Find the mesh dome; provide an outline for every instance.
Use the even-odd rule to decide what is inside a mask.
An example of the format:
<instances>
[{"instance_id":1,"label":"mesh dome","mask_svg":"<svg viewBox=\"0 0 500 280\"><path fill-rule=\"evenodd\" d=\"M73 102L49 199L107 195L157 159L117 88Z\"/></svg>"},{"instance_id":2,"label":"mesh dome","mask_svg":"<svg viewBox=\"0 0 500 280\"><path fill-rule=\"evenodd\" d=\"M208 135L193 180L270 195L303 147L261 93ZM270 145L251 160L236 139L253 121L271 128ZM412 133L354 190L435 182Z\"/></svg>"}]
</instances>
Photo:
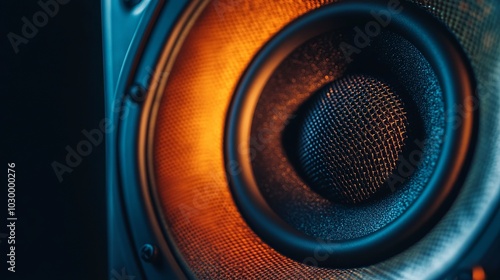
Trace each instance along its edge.
<instances>
[{"instance_id":1,"label":"mesh dome","mask_svg":"<svg viewBox=\"0 0 500 280\"><path fill-rule=\"evenodd\" d=\"M332 200L345 203L355 203L366 200L382 188L392 172L396 167L398 158L403 149L406 136L407 118L403 103L393 91L390 86L374 78L363 75L355 75L339 79L330 84L313 97L312 103L309 107L303 120L298 141L300 164L311 187L316 189L320 193Z\"/></svg>"}]
</instances>

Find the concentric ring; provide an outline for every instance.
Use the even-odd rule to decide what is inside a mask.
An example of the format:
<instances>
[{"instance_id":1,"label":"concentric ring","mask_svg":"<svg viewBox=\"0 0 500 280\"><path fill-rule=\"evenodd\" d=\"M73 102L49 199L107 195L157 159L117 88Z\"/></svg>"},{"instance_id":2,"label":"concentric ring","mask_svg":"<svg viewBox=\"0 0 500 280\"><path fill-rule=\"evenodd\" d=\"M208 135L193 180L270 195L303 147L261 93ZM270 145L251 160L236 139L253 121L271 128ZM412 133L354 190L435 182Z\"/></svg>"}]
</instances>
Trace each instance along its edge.
<instances>
[{"instance_id":1,"label":"concentric ring","mask_svg":"<svg viewBox=\"0 0 500 280\"><path fill-rule=\"evenodd\" d=\"M474 87L470 68L465 62L465 57L454 37L440 23L423 11L406 6L400 13L393 13L387 29L399 34L415 45L425 56L436 73L444 93L446 124L444 142L439 159L429 183L415 203L399 218L387 226L368 236L341 242L329 242L319 241L298 231L279 218L267 204L261 194L254 178L248 153L241 152L240 144L248 141L253 113L263 87L274 70L286 56L308 39L330 30L344 28L372 20L372 12L387 9L386 1L348 1L325 7L306 15L292 23L270 41L255 58L240 82L227 118L227 127L225 139L226 165L238 166L229 172L232 192L237 205L250 226L264 240L283 254L301 261L313 258L319 264L329 266L350 266L371 263L399 251L432 217L440 208L454 187L458 187L457 181L465 163L471 141L474 117L470 102ZM459 116L461 121L458 126L456 120Z\"/></svg>"}]
</instances>

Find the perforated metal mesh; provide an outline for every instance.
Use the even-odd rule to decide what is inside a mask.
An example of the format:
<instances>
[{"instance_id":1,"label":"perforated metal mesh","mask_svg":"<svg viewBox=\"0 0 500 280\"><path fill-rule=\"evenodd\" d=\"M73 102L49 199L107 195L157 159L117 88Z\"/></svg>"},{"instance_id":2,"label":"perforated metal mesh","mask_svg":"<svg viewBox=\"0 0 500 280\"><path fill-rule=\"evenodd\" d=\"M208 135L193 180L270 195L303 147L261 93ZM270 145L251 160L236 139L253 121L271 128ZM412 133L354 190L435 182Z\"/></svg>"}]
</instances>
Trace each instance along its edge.
<instances>
[{"instance_id":1,"label":"perforated metal mesh","mask_svg":"<svg viewBox=\"0 0 500 280\"><path fill-rule=\"evenodd\" d=\"M227 1L215 0L209 5L200 17L187 38L170 76L157 118L154 155L159 196L161 201L168 229L175 245L191 273L198 279L304 279L342 277L346 272L313 267L294 261L278 253L262 241L248 226L241 216L233 201L226 178L223 154L223 138L226 113L239 78L253 57L266 41L293 19L329 1Z\"/></svg>"},{"instance_id":2,"label":"perforated metal mesh","mask_svg":"<svg viewBox=\"0 0 500 280\"><path fill-rule=\"evenodd\" d=\"M498 119L500 74L499 51L500 35L498 31L500 8L496 0L454 0L446 1L414 0L447 23L459 38L471 58L485 97L481 99L481 119L491 121L481 127L479 150L473 165L474 176L467 179L463 194L458 198L457 205L427 237L401 255L372 266L356 269L328 269L312 267L292 260L276 252L255 235L242 218L233 202L226 179L222 148L222 140L226 111L237 81L255 54L269 38L294 18L331 1L248 1L214 0L206 9L194 26L179 54L177 62L171 72L160 106L154 141L155 178L167 229L171 235L173 244L193 276L203 279L426 279L443 270L464 250L461 246L470 240L471 233L485 222L484 212L498 199L499 161L490 155L499 151L500 129Z\"/></svg>"},{"instance_id":3,"label":"perforated metal mesh","mask_svg":"<svg viewBox=\"0 0 500 280\"><path fill-rule=\"evenodd\" d=\"M332 200L344 203L355 203L364 201L383 188L395 168L407 137L406 130L408 123L405 109L402 101L389 85L375 78L364 75L356 75L338 79L324 88L314 96L311 104L303 117L298 140L300 164L311 187Z\"/></svg>"}]
</instances>

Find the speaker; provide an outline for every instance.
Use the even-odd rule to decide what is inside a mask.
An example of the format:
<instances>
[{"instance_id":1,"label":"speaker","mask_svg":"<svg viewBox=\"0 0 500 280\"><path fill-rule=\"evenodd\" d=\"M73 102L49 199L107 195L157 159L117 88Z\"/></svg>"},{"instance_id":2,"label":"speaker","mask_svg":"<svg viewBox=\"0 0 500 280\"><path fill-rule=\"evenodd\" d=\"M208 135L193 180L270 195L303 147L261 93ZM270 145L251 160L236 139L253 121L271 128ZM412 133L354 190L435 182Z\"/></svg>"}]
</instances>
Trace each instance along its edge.
<instances>
[{"instance_id":1,"label":"speaker","mask_svg":"<svg viewBox=\"0 0 500 280\"><path fill-rule=\"evenodd\" d=\"M306 1L216 0L212 1L108 0L102 2L105 50L106 116L102 128L110 132L107 140L107 169L110 278L121 279L128 276L144 279L500 279L500 215L500 95L500 3L494 0L314 0Z\"/></svg>"}]
</instances>

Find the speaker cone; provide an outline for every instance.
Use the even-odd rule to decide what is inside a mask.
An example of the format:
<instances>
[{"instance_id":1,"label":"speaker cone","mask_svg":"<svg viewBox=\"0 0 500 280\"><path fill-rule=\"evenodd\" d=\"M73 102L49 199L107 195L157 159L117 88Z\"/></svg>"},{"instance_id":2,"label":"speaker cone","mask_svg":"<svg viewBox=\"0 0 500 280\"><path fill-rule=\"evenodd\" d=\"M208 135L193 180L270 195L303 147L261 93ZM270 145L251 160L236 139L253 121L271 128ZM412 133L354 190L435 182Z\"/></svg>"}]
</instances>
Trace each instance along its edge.
<instances>
[{"instance_id":1,"label":"speaker cone","mask_svg":"<svg viewBox=\"0 0 500 280\"><path fill-rule=\"evenodd\" d=\"M492 1L463 10L458 2L414 1L311 1L306 3L263 1L250 1L238 4L222 1L212 1L163 53L156 70L159 80L149 93L140 124L146 136L140 151L140 160L144 167L141 177L154 195L165 237L185 273L196 278L359 278L381 275L388 277L432 277L443 272L441 267L451 266L460 254L459 244L467 244L478 234L473 226L483 220L498 196L498 189L493 187L495 160L474 165L490 152L499 148L487 133L500 131L495 121L480 127L479 118L494 118L496 100L485 103L479 91L492 94L498 87L499 64L487 62L500 57L500 53L490 45L500 39L494 28L500 19L491 15L478 22L473 16L487 6L497 9ZM462 18L481 31L473 35L458 22ZM476 78L480 84L493 84L490 88L475 87ZM480 187L475 187L474 180L481 181Z\"/></svg>"}]
</instances>

